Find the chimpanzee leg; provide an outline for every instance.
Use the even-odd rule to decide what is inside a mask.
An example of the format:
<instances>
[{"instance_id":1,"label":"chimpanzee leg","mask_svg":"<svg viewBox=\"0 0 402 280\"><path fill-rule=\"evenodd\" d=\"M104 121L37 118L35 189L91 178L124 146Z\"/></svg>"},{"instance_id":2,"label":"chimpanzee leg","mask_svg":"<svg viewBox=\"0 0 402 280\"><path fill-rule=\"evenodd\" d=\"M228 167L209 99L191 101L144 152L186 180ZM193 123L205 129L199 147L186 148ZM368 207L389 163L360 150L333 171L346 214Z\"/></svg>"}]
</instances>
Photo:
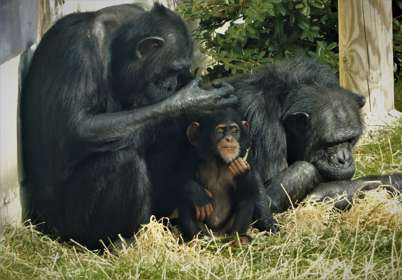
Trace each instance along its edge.
<instances>
[{"instance_id":1,"label":"chimpanzee leg","mask_svg":"<svg viewBox=\"0 0 402 280\"><path fill-rule=\"evenodd\" d=\"M302 161L299 161L294 163L275 177L271 179L266 188L267 195L271 200L271 209L275 212L282 212L289 208L292 204L294 205L298 202L302 201L309 192L317 186L321 179L317 169L310 163Z\"/></svg>"},{"instance_id":2,"label":"chimpanzee leg","mask_svg":"<svg viewBox=\"0 0 402 280\"><path fill-rule=\"evenodd\" d=\"M267 192L264 186L261 178L258 173L254 173L256 178L254 178L256 187L257 188L256 193L254 211L253 215L253 219L256 220L254 227L261 231L266 231L277 232L277 224L275 220L272 215L272 202L271 198L267 194Z\"/></svg>"},{"instance_id":3,"label":"chimpanzee leg","mask_svg":"<svg viewBox=\"0 0 402 280\"><path fill-rule=\"evenodd\" d=\"M276 220L272 217L272 202L271 198L267 194L265 188L260 188L258 195L256 199L256 205L255 205L253 217L256 221L254 227L261 231L267 231L276 232L278 228L277 229L277 224Z\"/></svg>"},{"instance_id":4,"label":"chimpanzee leg","mask_svg":"<svg viewBox=\"0 0 402 280\"><path fill-rule=\"evenodd\" d=\"M124 237L131 237L137 230L140 225L148 222L150 217L150 206L151 185L148 179L148 174L144 160L132 149L127 149L107 154L99 154L97 160L95 155L88 162L77 166L70 178L73 178L67 184L63 195L64 199L63 228L62 232L68 233L63 237L85 242L90 249L99 247L99 239L113 238L120 234Z\"/></svg>"},{"instance_id":5,"label":"chimpanzee leg","mask_svg":"<svg viewBox=\"0 0 402 280\"><path fill-rule=\"evenodd\" d=\"M189 241L195 236L202 231L202 226L201 228L200 224L195 217L194 209L194 205L190 202L189 201L185 202L181 202L178 209L179 211L179 226L181 230L183 238L185 241Z\"/></svg>"},{"instance_id":6,"label":"chimpanzee leg","mask_svg":"<svg viewBox=\"0 0 402 280\"><path fill-rule=\"evenodd\" d=\"M321 201L327 198L338 198L343 197L335 203L335 207L341 209L345 209L351 206L351 204L354 194L358 191L365 191L370 190L376 188L380 185L384 185L389 191L393 192L397 191L402 192L402 172L389 175L374 175L362 177L354 180L348 181L335 181L323 183L319 184L310 194L308 197L310 199Z\"/></svg>"}]
</instances>

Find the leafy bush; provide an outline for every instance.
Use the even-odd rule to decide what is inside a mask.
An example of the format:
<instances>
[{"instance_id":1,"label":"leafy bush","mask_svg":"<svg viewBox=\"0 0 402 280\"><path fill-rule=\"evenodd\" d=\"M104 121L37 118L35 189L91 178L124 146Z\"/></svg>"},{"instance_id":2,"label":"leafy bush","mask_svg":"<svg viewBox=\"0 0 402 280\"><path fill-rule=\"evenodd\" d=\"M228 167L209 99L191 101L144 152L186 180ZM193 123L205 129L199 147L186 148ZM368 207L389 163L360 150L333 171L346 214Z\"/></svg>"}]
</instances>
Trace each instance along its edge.
<instances>
[{"instance_id":1,"label":"leafy bush","mask_svg":"<svg viewBox=\"0 0 402 280\"><path fill-rule=\"evenodd\" d=\"M197 22L197 27L194 31L194 36L199 41L202 52L212 57L214 63L209 66L207 76L211 79L234 74L246 72L258 65L298 55L307 55L316 58L320 61L331 66L334 71L338 71L338 29L337 0L183 0L177 9L187 21ZM402 19L400 15L402 8L402 0L397 0L393 2L394 22L394 42L395 62L397 66L396 77L402 77Z\"/></svg>"},{"instance_id":2,"label":"leafy bush","mask_svg":"<svg viewBox=\"0 0 402 280\"><path fill-rule=\"evenodd\" d=\"M402 0L395 0L397 1L393 1L393 13L394 17L393 22L393 42L394 60L396 67L395 75L398 80L402 79Z\"/></svg>"},{"instance_id":3,"label":"leafy bush","mask_svg":"<svg viewBox=\"0 0 402 280\"><path fill-rule=\"evenodd\" d=\"M329 0L229 0L197 0L189 1L183 0L178 10L187 20L199 22L194 34L201 44L201 50L213 58L218 63L208 68L209 76L213 78L245 72L261 64L302 54L316 57L321 61L330 65L336 70L338 65L337 44L337 1ZM222 27L227 30L219 31Z\"/></svg>"}]
</instances>

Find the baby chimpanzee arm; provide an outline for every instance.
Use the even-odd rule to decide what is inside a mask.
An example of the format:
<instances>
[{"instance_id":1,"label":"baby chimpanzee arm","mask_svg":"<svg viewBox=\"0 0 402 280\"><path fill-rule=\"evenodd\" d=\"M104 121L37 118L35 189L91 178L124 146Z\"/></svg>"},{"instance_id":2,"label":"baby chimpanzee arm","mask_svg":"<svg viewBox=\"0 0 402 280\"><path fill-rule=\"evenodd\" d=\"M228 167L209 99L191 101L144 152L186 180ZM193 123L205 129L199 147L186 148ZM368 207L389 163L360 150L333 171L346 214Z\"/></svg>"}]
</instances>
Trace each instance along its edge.
<instances>
[{"instance_id":1,"label":"baby chimpanzee arm","mask_svg":"<svg viewBox=\"0 0 402 280\"><path fill-rule=\"evenodd\" d=\"M234 216L234 220L230 230L228 231L232 232L245 233L250 225L252 221L255 206L258 193L259 182L256 175L255 171L250 171L245 174L241 175L236 178L236 183L235 200L236 202L233 215Z\"/></svg>"}]
</instances>

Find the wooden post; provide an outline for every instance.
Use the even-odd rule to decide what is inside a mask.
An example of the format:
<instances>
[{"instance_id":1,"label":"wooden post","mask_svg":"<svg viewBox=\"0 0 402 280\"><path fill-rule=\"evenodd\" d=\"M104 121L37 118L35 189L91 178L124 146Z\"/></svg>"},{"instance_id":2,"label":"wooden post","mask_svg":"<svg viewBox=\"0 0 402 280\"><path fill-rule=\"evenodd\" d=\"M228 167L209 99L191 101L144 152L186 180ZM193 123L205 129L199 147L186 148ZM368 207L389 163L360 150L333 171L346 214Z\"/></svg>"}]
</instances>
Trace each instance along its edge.
<instances>
[{"instance_id":1,"label":"wooden post","mask_svg":"<svg viewBox=\"0 0 402 280\"><path fill-rule=\"evenodd\" d=\"M343 87L367 97L367 104L362 112L379 117L385 116L388 112L394 109L394 90L393 67L392 32L392 0L338 0L339 34L339 52L340 82Z\"/></svg>"}]
</instances>

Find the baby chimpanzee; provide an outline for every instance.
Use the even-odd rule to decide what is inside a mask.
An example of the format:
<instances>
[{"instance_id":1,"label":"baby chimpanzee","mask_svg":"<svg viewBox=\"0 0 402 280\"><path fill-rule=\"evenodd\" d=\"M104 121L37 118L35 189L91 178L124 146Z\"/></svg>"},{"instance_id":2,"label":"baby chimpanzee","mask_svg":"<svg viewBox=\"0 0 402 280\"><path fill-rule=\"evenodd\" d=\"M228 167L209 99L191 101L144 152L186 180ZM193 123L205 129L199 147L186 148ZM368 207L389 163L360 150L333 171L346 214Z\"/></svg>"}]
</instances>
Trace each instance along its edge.
<instances>
[{"instance_id":1,"label":"baby chimpanzee","mask_svg":"<svg viewBox=\"0 0 402 280\"><path fill-rule=\"evenodd\" d=\"M241 237L241 242L246 242L251 238L245 235L248 227L252 222L254 210L259 192L263 185L259 175L246 161L248 150L248 123L241 120L239 113L232 109L227 109L201 118L197 121L192 122L186 132L189 141L193 147L186 160L186 180L179 192L183 197L179 207L179 223L185 240L190 240L198 233L206 230L205 225L216 232L232 234L237 232ZM271 213L268 219L269 229L274 230L274 224ZM239 157L245 153L243 157Z\"/></svg>"}]
</instances>

